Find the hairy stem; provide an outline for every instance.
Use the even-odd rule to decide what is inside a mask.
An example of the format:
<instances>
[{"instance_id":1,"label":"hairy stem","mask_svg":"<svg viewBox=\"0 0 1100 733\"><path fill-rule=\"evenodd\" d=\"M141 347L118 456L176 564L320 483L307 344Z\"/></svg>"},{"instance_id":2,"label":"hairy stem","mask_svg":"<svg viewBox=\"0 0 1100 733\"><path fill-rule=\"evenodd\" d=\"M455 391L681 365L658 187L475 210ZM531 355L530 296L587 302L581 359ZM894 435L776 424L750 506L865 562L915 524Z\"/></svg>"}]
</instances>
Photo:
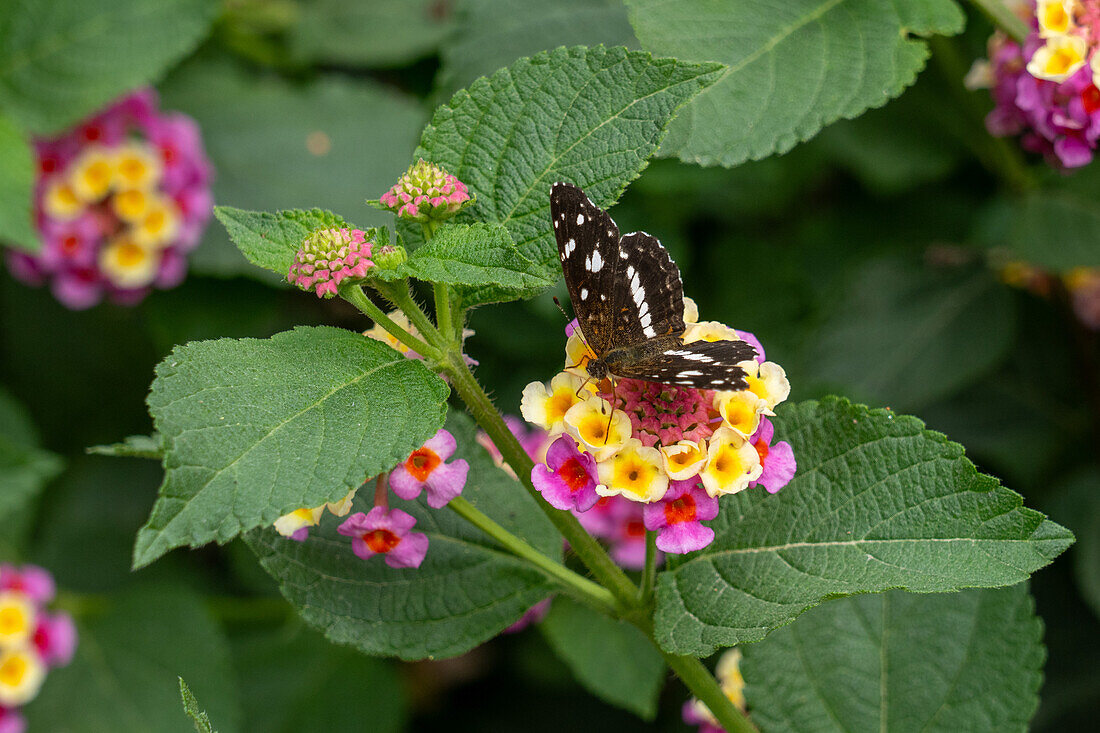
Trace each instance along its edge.
<instances>
[{"instance_id":1,"label":"hairy stem","mask_svg":"<svg viewBox=\"0 0 1100 733\"><path fill-rule=\"evenodd\" d=\"M385 297L405 313L422 337L435 347L436 361L442 361L442 351L446 349L447 342L434 325L420 306L412 297L407 279L388 283L375 281L375 288Z\"/></svg>"},{"instance_id":2,"label":"hairy stem","mask_svg":"<svg viewBox=\"0 0 1100 733\"><path fill-rule=\"evenodd\" d=\"M656 571L656 531L646 530L646 553L639 598L642 605L649 605L651 599L653 594Z\"/></svg>"},{"instance_id":3,"label":"hairy stem","mask_svg":"<svg viewBox=\"0 0 1100 733\"><path fill-rule=\"evenodd\" d=\"M596 540L589 535L571 513L555 509L545 502L531 482L530 477L534 464L518 441L505 424L502 416L470 371L459 351L449 353L448 372L455 390L466 404L469 411L500 451L505 461L512 467L524 487L533 497L577 555L599 582L613 594L623 609L636 605L638 590L622 570L612 560Z\"/></svg>"},{"instance_id":4,"label":"hairy stem","mask_svg":"<svg viewBox=\"0 0 1100 733\"><path fill-rule=\"evenodd\" d=\"M509 532L479 510L467 500L460 496L451 500L447 507L494 539L509 551L533 564L562 585L565 590L578 599L591 605L605 613L616 614L616 599L606 588L583 577L543 554L523 540Z\"/></svg>"},{"instance_id":5,"label":"hairy stem","mask_svg":"<svg viewBox=\"0 0 1100 733\"><path fill-rule=\"evenodd\" d=\"M443 337L449 341L453 341L456 338L454 329L452 325L452 312L450 290L446 284L440 283L433 283L433 289L434 301L436 316L436 322Z\"/></svg>"},{"instance_id":6,"label":"hairy stem","mask_svg":"<svg viewBox=\"0 0 1100 733\"><path fill-rule=\"evenodd\" d=\"M696 698L705 704L727 733L756 733L757 729L750 721L726 696L717 681L701 661L693 657L676 655L662 652L665 661L673 671L685 684Z\"/></svg>"},{"instance_id":7,"label":"hairy stem","mask_svg":"<svg viewBox=\"0 0 1100 733\"><path fill-rule=\"evenodd\" d=\"M1028 25L1007 7L1003 0L971 0L972 4L976 6L992 23L1018 43L1023 44L1029 33Z\"/></svg>"},{"instance_id":8,"label":"hairy stem","mask_svg":"<svg viewBox=\"0 0 1100 733\"><path fill-rule=\"evenodd\" d=\"M366 315L401 342L421 355L438 361L442 356L440 351L405 330L391 319L367 297L361 286L356 285L340 289L340 296L354 306L361 312Z\"/></svg>"}]
</instances>

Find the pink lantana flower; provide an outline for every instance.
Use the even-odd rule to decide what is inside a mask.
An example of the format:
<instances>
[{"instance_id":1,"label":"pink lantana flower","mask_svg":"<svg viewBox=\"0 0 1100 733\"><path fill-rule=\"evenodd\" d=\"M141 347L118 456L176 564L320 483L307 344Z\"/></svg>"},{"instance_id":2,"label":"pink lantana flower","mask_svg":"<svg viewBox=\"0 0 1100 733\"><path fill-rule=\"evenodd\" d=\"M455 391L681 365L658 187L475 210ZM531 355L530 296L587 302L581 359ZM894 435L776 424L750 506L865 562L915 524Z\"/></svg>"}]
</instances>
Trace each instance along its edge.
<instances>
[{"instance_id":1,"label":"pink lantana flower","mask_svg":"<svg viewBox=\"0 0 1100 733\"><path fill-rule=\"evenodd\" d=\"M353 550L359 558L368 559L377 554L384 554L386 564L394 568L418 568L426 555L429 543L428 537L422 533L410 532L417 520L407 513L398 509L388 510L376 505L368 514L358 512L351 515L337 528L340 534L351 537Z\"/></svg>"},{"instance_id":2,"label":"pink lantana flower","mask_svg":"<svg viewBox=\"0 0 1100 733\"><path fill-rule=\"evenodd\" d=\"M784 440L771 446L771 441L774 434L774 428L768 418L762 418L760 426L752 439L753 446L759 455L763 469L760 476L754 483L764 486L769 493L776 493L790 482L797 470L797 466L792 446Z\"/></svg>"},{"instance_id":3,"label":"pink lantana flower","mask_svg":"<svg viewBox=\"0 0 1100 733\"><path fill-rule=\"evenodd\" d=\"M32 565L24 565L18 568L9 564L0 564L0 591L14 591L23 593L32 601L38 604L45 604L52 600L55 594L55 585L51 574L43 568Z\"/></svg>"},{"instance_id":4,"label":"pink lantana flower","mask_svg":"<svg viewBox=\"0 0 1100 733\"><path fill-rule=\"evenodd\" d=\"M713 520L720 510L717 498L709 496L695 479L671 482L669 488L660 501L645 505L643 509L645 529L658 532L656 542L658 549L668 552L680 554L703 549L714 540L714 530L702 525L701 521Z\"/></svg>"},{"instance_id":5,"label":"pink lantana flower","mask_svg":"<svg viewBox=\"0 0 1100 733\"><path fill-rule=\"evenodd\" d=\"M423 490L427 489L427 504L433 508L440 508L460 494L466 483L469 467L466 459L459 459L447 464L446 460L452 456L458 446L455 439L446 429L441 429L420 448L413 452L405 462L394 469L390 476L390 485L396 495L405 500L415 500Z\"/></svg>"},{"instance_id":6,"label":"pink lantana flower","mask_svg":"<svg viewBox=\"0 0 1100 733\"><path fill-rule=\"evenodd\" d=\"M26 719L22 716L17 708L7 707L0 705L0 733L24 733L26 730Z\"/></svg>"},{"instance_id":7,"label":"pink lantana flower","mask_svg":"<svg viewBox=\"0 0 1100 733\"><path fill-rule=\"evenodd\" d=\"M533 484L551 506L563 510L575 509L584 512L593 507L600 497L595 491L598 483L596 461L590 454L579 451L573 438L567 435L562 435L552 443L547 451L545 464L536 464L532 470L531 479Z\"/></svg>"},{"instance_id":8,"label":"pink lantana flower","mask_svg":"<svg viewBox=\"0 0 1100 733\"><path fill-rule=\"evenodd\" d=\"M423 222L446 219L452 216L472 201L466 185L440 167L420 159L403 174L395 185L380 197L380 205L401 217Z\"/></svg>"},{"instance_id":9,"label":"pink lantana flower","mask_svg":"<svg viewBox=\"0 0 1100 733\"><path fill-rule=\"evenodd\" d=\"M54 614L40 613L37 621L37 625L33 637L33 643L42 660L47 666L54 667L65 666L70 662L74 653L77 639L76 628L70 616L62 611Z\"/></svg>"},{"instance_id":10,"label":"pink lantana flower","mask_svg":"<svg viewBox=\"0 0 1100 733\"><path fill-rule=\"evenodd\" d=\"M288 282L306 291L314 290L319 298L330 298L335 296L341 283L347 280L353 281L364 278L375 263L370 259L373 243L367 242L363 230L333 229L316 231L305 239L288 271Z\"/></svg>"}]
</instances>

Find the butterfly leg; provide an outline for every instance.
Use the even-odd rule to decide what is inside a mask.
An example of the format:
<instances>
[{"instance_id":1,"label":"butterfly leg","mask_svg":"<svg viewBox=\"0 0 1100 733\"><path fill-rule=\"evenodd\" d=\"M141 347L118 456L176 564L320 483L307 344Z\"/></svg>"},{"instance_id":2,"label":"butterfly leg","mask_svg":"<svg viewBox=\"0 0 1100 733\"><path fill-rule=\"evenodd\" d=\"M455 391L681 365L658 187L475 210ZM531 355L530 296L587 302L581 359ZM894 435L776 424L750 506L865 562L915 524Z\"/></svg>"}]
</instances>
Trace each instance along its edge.
<instances>
[{"instance_id":1,"label":"butterfly leg","mask_svg":"<svg viewBox=\"0 0 1100 733\"><path fill-rule=\"evenodd\" d=\"M611 425L615 410L615 404L617 400L617 395L616 391L617 385L614 376L609 374L608 377L612 384L611 412L610 412L607 425L605 429L604 441L604 445L606 445L608 440Z\"/></svg>"}]
</instances>

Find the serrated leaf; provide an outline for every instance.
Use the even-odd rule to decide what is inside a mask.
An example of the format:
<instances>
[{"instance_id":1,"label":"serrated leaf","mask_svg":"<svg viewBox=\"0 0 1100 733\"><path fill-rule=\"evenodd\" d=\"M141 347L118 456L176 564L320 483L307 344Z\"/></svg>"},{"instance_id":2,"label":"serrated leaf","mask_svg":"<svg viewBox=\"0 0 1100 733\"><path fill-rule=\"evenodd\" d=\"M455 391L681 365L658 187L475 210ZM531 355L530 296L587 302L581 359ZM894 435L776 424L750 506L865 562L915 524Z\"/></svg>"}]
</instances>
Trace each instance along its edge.
<instances>
[{"instance_id":1,"label":"serrated leaf","mask_svg":"<svg viewBox=\"0 0 1100 733\"><path fill-rule=\"evenodd\" d=\"M242 210L227 206L217 206L214 210L215 215L225 228L233 242L252 264L269 270L285 278L296 253L305 237L317 229L328 228L348 228L352 226L334 213L320 209L302 210L286 210L273 213Z\"/></svg>"},{"instance_id":2,"label":"serrated leaf","mask_svg":"<svg viewBox=\"0 0 1100 733\"><path fill-rule=\"evenodd\" d=\"M196 733L216 733L211 724L208 716L203 708L201 708L196 698L182 677L179 677L179 684L181 700L185 712L194 724Z\"/></svg>"},{"instance_id":3,"label":"serrated leaf","mask_svg":"<svg viewBox=\"0 0 1100 733\"><path fill-rule=\"evenodd\" d=\"M564 597L555 599L548 615L539 627L559 657L563 660L583 686L602 699L630 711L649 722L656 716L658 699L666 672L662 657L640 630L627 622L610 618Z\"/></svg>"},{"instance_id":4,"label":"serrated leaf","mask_svg":"<svg viewBox=\"0 0 1100 733\"><path fill-rule=\"evenodd\" d=\"M472 225L459 224L440 228L430 241L413 251L406 263L391 273L392 277L414 277L421 280L455 286L462 306L467 307L488 303L532 297L552 286L555 282L547 276L545 269L519 252L505 225L476 223Z\"/></svg>"},{"instance_id":5,"label":"serrated leaf","mask_svg":"<svg viewBox=\"0 0 1100 733\"><path fill-rule=\"evenodd\" d=\"M300 19L288 32L288 41L292 55L312 62L373 67L401 66L431 54L455 28L450 6L438 4L438 0L372 0L368 2L347 2L343 0L308 0L301 9Z\"/></svg>"},{"instance_id":6,"label":"serrated leaf","mask_svg":"<svg viewBox=\"0 0 1100 733\"><path fill-rule=\"evenodd\" d=\"M950 594L911 594L897 591L830 601L760 642L742 647L746 697L755 723L768 732L805 731L977 732L1025 731L1037 706L1045 653L1042 642L1043 628L1025 584L996 590L973 590Z\"/></svg>"},{"instance_id":7,"label":"serrated leaf","mask_svg":"<svg viewBox=\"0 0 1100 733\"><path fill-rule=\"evenodd\" d=\"M34 158L27 136L7 117L0 113L0 242L30 252L37 252L41 243L32 221L32 195L36 172Z\"/></svg>"},{"instance_id":8,"label":"serrated leaf","mask_svg":"<svg viewBox=\"0 0 1100 733\"><path fill-rule=\"evenodd\" d=\"M0 106L25 129L38 134L58 132L129 90L155 80L163 71L191 50L203 38L220 4L214 0L92 0L84 3L65 0L8 0L0 6Z\"/></svg>"},{"instance_id":9,"label":"serrated leaf","mask_svg":"<svg viewBox=\"0 0 1100 733\"><path fill-rule=\"evenodd\" d=\"M161 459L164 454L164 447L160 436L155 434L150 436L140 435L127 436L122 442L88 447L85 452L89 454L117 457L127 457L153 459Z\"/></svg>"},{"instance_id":10,"label":"serrated leaf","mask_svg":"<svg viewBox=\"0 0 1100 733\"><path fill-rule=\"evenodd\" d=\"M780 2L729 2L725 0L627 0L631 23L644 48L655 53L686 59L722 61L730 66L724 79L693 101L673 124L660 154L703 165L734 166L744 161L784 152L813 136L825 125L842 118L852 118L895 97L914 82L930 53L926 43L911 36L961 33L966 18L954 0L784 0Z\"/></svg>"},{"instance_id":11,"label":"serrated leaf","mask_svg":"<svg viewBox=\"0 0 1100 733\"><path fill-rule=\"evenodd\" d=\"M462 0L456 6L457 28L441 46L441 66L436 82L437 90L450 94L481 76L486 76L522 57L564 46L624 45L634 48L638 45L627 18L626 10L620 0L556 0L552 2L532 3L527 0Z\"/></svg>"},{"instance_id":12,"label":"serrated leaf","mask_svg":"<svg viewBox=\"0 0 1100 733\"><path fill-rule=\"evenodd\" d=\"M378 197L392 185L412 161L411 155L427 115L418 99L371 80L324 73L304 84L245 69L240 64L204 57L184 65L160 86L164 107L188 113L202 126L205 148L217 172L213 185L215 201L248 210L269 210L323 207L363 228L389 225L393 215L368 208L363 200ZM200 248L190 255L190 269L203 274L258 277L270 283L271 277L246 263L218 226L209 226Z\"/></svg>"},{"instance_id":13,"label":"serrated leaf","mask_svg":"<svg viewBox=\"0 0 1100 733\"><path fill-rule=\"evenodd\" d=\"M906 259L886 259L869 262L860 268L833 313L816 331L808 360L808 374L828 392L842 392L854 399L913 412L940 398L948 397L992 370L1008 356L1014 341L1014 313L1009 292L989 274L987 268L938 271Z\"/></svg>"},{"instance_id":14,"label":"serrated leaf","mask_svg":"<svg viewBox=\"0 0 1100 733\"><path fill-rule=\"evenodd\" d=\"M431 541L424 562L418 569L392 569L377 556L366 562L353 554L349 539L335 532L340 521L324 521L303 544L290 541L269 530L249 534L245 540L257 554L263 567L280 583L281 591L307 622L323 631L330 640L353 646L366 653L412 659L456 656L492 637L518 619L530 607L550 594L555 586L542 571L502 550L494 541L448 509L428 509L422 498L412 503L391 499L391 504L417 517L416 531L426 533ZM452 413L447 426L459 443L455 458L465 458L471 466L462 496L510 531L552 557L560 558L561 539L547 518L515 479L493 465L490 457L475 443L475 431L468 417ZM361 491L352 511L368 512L372 499Z\"/></svg>"},{"instance_id":15,"label":"serrated leaf","mask_svg":"<svg viewBox=\"0 0 1100 733\"><path fill-rule=\"evenodd\" d=\"M342 329L300 327L267 339L226 339L193 343L175 349L157 368L148 403L165 448L165 479L148 522L138 533L134 554L134 567L146 565L174 547L228 541L240 533L273 523L279 516L294 510L340 499L370 477L391 468L443 426L448 387L419 360L408 359L382 343Z\"/></svg>"},{"instance_id":16,"label":"serrated leaf","mask_svg":"<svg viewBox=\"0 0 1100 733\"><path fill-rule=\"evenodd\" d=\"M606 208L616 201L628 183L644 169L677 109L700 91L717 80L722 68L719 64L688 64L622 48L561 48L518 61L486 78L479 79L438 109L423 134L416 156L440 165L466 183L478 203L458 216L461 221L487 221L507 226L520 252L556 278L560 268L549 218L549 190L552 183L564 179L582 187L595 204Z\"/></svg>"},{"instance_id":17,"label":"serrated leaf","mask_svg":"<svg viewBox=\"0 0 1100 733\"><path fill-rule=\"evenodd\" d=\"M721 515L712 523L717 538L706 551L658 578L655 637L667 652L705 656L720 647L758 640L827 598L899 588L919 592L939 592L971 587L994 587L1018 583L1062 553L1074 540L1071 532L1022 505L1022 497L977 470L958 445L925 428L920 420L831 398L782 407L776 420L777 439L792 443L799 471L789 485L773 497L758 489L723 498Z\"/></svg>"},{"instance_id":18,"label":"serrated leaf","mask_svg":"<svg viewBox=\"0 0 1100 733\"><path fill-rule=\"evenodd\" d=\"M222 733L233 733L240 729L240 702L225 638L198 595L185 587L156 585L140 587L110 596L105 612L86 619L78 617L78 641L74 659L69 665L51 670L39 696L24 709L31 731L63 731L67 733L194 733L192 721L180 713L180 675L189 679Z\"/></svg>"}]
</instances>

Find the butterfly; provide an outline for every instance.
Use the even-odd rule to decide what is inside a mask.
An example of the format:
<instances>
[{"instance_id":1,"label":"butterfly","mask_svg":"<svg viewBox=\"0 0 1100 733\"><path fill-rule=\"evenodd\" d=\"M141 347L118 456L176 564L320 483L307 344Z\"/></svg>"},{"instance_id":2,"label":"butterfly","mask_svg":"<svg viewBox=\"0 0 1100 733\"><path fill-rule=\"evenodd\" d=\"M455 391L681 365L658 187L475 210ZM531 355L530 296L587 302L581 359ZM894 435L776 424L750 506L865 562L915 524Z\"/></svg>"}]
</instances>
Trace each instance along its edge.
<instances>
[{"instance_id":1,"label":"butterfly","mask_svg":"<svg viewBox=\"0 0 1100 733\"><path fill-rule=\"evenodd\" d=\"M711 390L745 390L745 372L737 363L755 358L756 352L746 341L682 342L685 331L683 289L680 271L657 239L641 231L620 236L618 227L607 212L594 205L578 186L557 182L551 187L550 202L551 216L566 286L585 342L595 356L586 363L587 375L598 381L610 375Z\"/></svg>"}]
</instances>

